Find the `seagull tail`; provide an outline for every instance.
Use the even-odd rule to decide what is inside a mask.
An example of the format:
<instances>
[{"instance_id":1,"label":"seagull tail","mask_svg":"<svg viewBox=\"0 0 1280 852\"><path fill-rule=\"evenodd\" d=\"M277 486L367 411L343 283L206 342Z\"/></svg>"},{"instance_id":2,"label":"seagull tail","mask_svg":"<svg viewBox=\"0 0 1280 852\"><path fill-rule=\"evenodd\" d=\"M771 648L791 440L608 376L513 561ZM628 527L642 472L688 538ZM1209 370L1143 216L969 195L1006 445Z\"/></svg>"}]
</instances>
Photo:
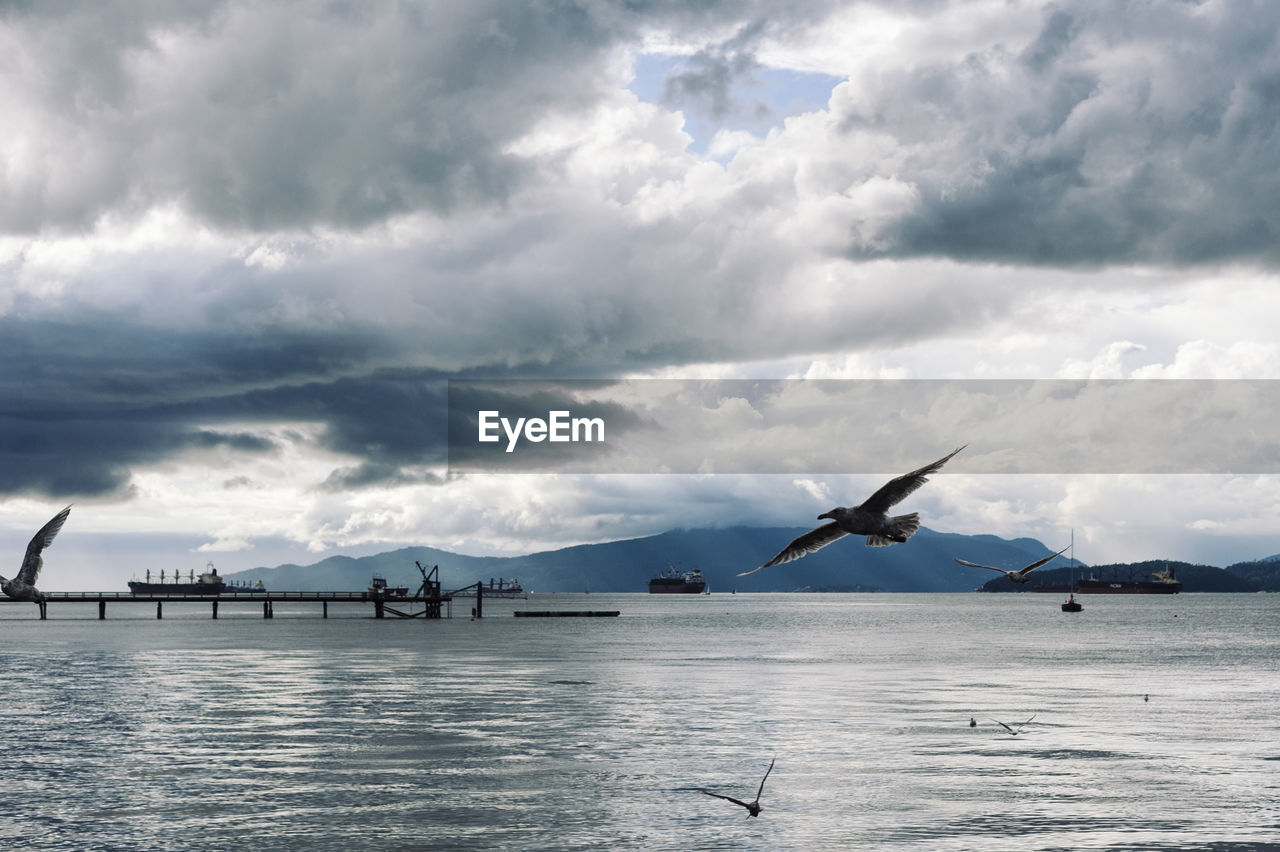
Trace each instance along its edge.
<instances>
[{"instance_id":1,"label":"seagull tail","mask_svg":"<svg viewBox=\"0 0 1280 852\"><path fill-rule=\"evenodd\" d=\"M891 518L882 533L868 536L865 545L875 547L905 542L917 531L920 525L918 513L912 513Z\"/></svg>"}]
</instances>

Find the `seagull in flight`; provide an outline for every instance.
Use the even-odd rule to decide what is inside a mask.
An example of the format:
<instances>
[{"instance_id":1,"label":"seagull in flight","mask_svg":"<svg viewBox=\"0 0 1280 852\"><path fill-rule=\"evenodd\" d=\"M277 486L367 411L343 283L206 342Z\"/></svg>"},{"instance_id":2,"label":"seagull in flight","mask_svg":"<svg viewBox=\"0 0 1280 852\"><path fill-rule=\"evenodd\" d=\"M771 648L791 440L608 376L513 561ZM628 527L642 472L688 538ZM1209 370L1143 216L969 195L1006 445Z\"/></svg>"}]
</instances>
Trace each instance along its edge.
<instances>
[{"instance_id":1,"label":"seagull in flight","mask_svg":"<svg viewBox=\"0 0 1280 852\"><path fill-rule=\"evenodd\" d=\"M747 576L765 568L795 560L818 550L848 534L865 535L867 546L883 546L907 541L919 528L919 513L889 517L887 513L889 509L922 486L927 480L928 475L938 472L945 463L965 447L961 446L946 456L926 466L892 479L857 507L838 507L819 515L818 519L830 519L830 522L798 537L769 561L755 569L737 574Z\"/></svg>"},{"instance_id":2,"label":"seagull in flight","mask_svg":"<svg viewBox=\"0 0 1280 852\"><path fill-rule=\"evenodd\" d=\"M1069 548L1065 547L1063 549L1049 556L1034 562L1016 571L1009 571L991 566L976 563L953 557L957 563L971 567L983 568L1001 573L1014 583L1028 583L1030 572L1054 559Z\"/></svg>"},{"instance_id":3,"label":"seagull in flight","mask_svg":"<svg viewBox=\"0 0 1280 852\"><path fill-rule=\"evenodd\" d=\"M16 578L11 580L0 576L0 589L12 600L41 602L46 597L34 586L43 564L42 551L50 545L68 518L71 506L68 506L56 515L38 531L28 545L22 565Z\"/></svg>"},{"instance_id":4,"label":"seagull in flight","mask_svg":"<svg viewBox=\"0 0 1280 852\"><path fill-rule=\"evenodd\" d=\"M734 803L747 809L748 813L748 818L753 817L757 817L763 808L759 803L760 796L764 787L765 781L772 770L776 758L771 761L770 765L761 781L754 801L748 803L732 797L712 792L698 787L698 791L706 795L726 800Z\"/></svg>"},{"instance_id":5,"label":"seagull in flight","mask_svg":"<svg viewBox=\"0 0 1280 852\"><path fill-rule=\"evenodd\" d=\"M1009 734L1014 736L1018 735L1027 724L1035 718L1035 713L1034 715L1024 722L1018 724L1018 726L1016 730L1012 727L998 720L990 719L998 724L999 724L1009 732Z\"/></svg>"}]
</instances>

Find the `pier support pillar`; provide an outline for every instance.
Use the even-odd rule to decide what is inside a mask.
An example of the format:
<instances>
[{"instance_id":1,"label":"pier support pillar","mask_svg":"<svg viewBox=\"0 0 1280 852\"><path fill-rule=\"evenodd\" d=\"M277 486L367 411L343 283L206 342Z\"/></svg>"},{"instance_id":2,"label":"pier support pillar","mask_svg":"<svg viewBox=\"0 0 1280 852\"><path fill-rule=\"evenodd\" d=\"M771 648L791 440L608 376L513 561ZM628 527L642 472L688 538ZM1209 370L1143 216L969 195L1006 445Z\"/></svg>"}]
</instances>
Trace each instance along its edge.
<instances>
[{"instance_id":1,"label":"pier support pillar","mask_svg":"<svg viewBox=\"0 0 1280 852\"><path fill-rule=\"evenodd\" d=\"M38 601L39 616L40 620L47 620L47 603L44 601Z\"/></svg>"},{"instance_id":2,"label":"pier support pillar","mask_svg":"<svg viewBox=\"0 0 1280 852\"><path fill-rule=\"evenodd\" d=\"M328 615L328 602L326 601L322 603L323 611L323 618L327 619Z\"/></svg>"},{"instance_id":3,"label":"pier support pillar","mask_svg":"<svg viewBox=\"0 0 1280 852\"><path fill-rule=\"evenodd\" d=\"M157 620L162 619L162 601L156 601L156 616Z\"/></svg>"},{"instance_id":4,"label":"pier support pillar","mask_svg":"<svg viewBox=\"0 0 1280 852\"><path fill-rule=\"evenodd\" d=\"M213 599L212 604L212 618L217 621L218 615L218 601Z\"/></svg>"},{"instance_id":5,"label":"pier support pillar","mask_svg":"<svg viewBox=\"0 0 1280 852\"><path fill-rule=\"evenodd\" d=\"M106 614L106 601L103 599L99 599L98 604L98 620L105 620Z\"/></svg>"},{"instance_id":6,"label":"pier support pillar","mask_svg":"<svg viewBox=\"0 0 1280 852\"><path fill-rule=\"evenodd\" d=\"M263 615L264 619L269 619L273 618L272 602L269 600L263 601Z\"/></svg>"},{"instance_id":7,"label":"pier support pillar","mask_svg":"<svg viewBox=\"0 0 1280 852\"><path fill-rule=\"evenodd\" d=\"M375 618L381 619L385 617L384 612L384 602L378 599L375 603Z\"/></svg>"}]
</instances>

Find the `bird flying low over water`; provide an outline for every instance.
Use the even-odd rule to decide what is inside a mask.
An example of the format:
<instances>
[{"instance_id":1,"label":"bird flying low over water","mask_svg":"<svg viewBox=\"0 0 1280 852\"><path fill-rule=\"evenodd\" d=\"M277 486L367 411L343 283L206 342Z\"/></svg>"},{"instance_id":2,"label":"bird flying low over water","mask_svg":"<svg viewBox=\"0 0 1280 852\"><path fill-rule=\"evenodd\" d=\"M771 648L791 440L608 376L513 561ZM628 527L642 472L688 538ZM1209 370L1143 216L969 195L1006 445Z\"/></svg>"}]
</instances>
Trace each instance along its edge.
<instances>
[{"instance_id":1,"label":"bird flying low over water","mask_svg":"<svg viewBox=\"0 0 1280 852\"><path fill-rule=\"evenodd\" d=\"M0 588L9 599L36 602L43 601L45 596L34 586L43 564L41 552L49 546L62 527L69 515L70 505L56 515L38 531L28 545L22 565L16 578L10 580L0 576Z\"/></svg>"},{"instance_id":2,"label":"bird flying low over water","mask_svg":"<svg viewBox=\"0 0 1280 852\"><path fill-rule=\"evenodd\" d=\"M760 797L766 780L772 769L777 758L771 760L770 765L761 781L754 801L750 803L745 802L729 796L711 792L698 787L698 791L706 795L726 800L734 803L747 809L748 813L748 818L753 817L757 817L763 809L759 802Z\"/></svg>"},{"instance_id":3,"label":"bird flying low over water","mask_svg":"<svg viewBox=\"0 0 1280 852\"><path fill-rule=\"evenodd\" d=\"M1016 571L1009 571L991 566L976 563L953 557L956 562L970 567L983 568L1004 574L1011 581L1017 583L1025 583L1029 581L1029 573L1054 559L1069 548L1065 548L1049 556L1034 562Z\"/></svg>"},{"instance_id":4,"label":"bird flying low over water","mask_svg":"<svg viewBox=\"0 0 1280 852\"><path fill-rule=\"evenodd\" d=\"M1009 725L998 720L992 719L991 720L1002 726L1009 734L1014 736L1018 735L1027 724L1035 718L1035 713L1034 715L1024 722L1020 723L1019 722L1016 730Z\"/></svg>"},{"instance_id":5,"label":"bird flying low over water","mask_svg":"<svg viewBox=\"0 0 1280 852\"><path fill-rule=\"evenodd\" d=\"M866 546L883 546L907 541L919 528L919 513L889 517L887 513L889 509L927 482L927 475L938 472L945 463L965 447L961 446L946 456L928 465L890 480L860 505L855 507L838 507L819 515L817 519L830 519L830 523L825 524L795 539L768 562L750 571L742 572L737 576L747 576L765 568L795 560L818 550L848 534L866 535Z\"/></svg>"}]
</instances>

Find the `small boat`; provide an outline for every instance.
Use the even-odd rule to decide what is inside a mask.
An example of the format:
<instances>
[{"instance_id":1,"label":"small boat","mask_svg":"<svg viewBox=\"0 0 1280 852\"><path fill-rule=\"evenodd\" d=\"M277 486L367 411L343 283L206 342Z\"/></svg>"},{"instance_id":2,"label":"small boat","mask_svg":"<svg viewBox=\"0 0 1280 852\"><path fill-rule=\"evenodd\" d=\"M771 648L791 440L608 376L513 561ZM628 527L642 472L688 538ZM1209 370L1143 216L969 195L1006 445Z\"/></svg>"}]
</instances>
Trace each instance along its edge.
<instances>
[{"instance_id":1,"label":"small boat","mask_svg":"<svg viewBox=\"0 0 1280 852\"><path fill-rule=\"evenodd\" d=\"M1074 542L1074 531L1073 528L1071 533L1070 556L1069 558L1071 567L1071 589L1067 600L1060 605L1063 612L1079 612L1083 610L1082 604L1075 600L1074 593L1076 584L1075 575Z\"/></svg>"},{"instance_id":2,"label":"small boat","mask_svg":"<svg viewBox=\"0 0 1280 852\"><path fill-rule=\"evenodd\" d=\"M658 576L648 581L648 593L653 594L702 594L707 588L707 584L698 568L685 572L680 572L671 565Z\"/></svg>"}]
</instances>

